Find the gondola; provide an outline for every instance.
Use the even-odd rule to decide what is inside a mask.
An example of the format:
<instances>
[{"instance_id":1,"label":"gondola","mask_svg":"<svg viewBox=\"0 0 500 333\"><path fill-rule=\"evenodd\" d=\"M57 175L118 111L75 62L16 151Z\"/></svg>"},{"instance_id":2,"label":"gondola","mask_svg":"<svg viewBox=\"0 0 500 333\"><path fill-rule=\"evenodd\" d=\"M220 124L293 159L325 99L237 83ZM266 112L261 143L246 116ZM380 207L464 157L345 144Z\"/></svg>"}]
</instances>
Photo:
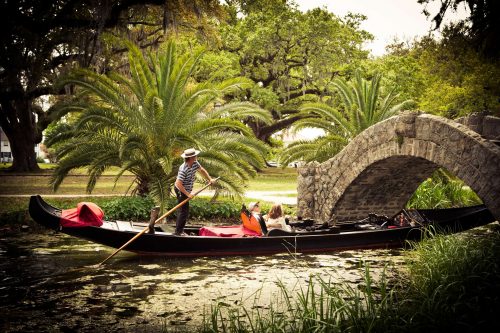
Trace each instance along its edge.
<instances>
[{"instance_id":1,"label":"gondola","mask_svg":"<svg viewBox=\"0 0 500 333\"><path fill-rule=\"evenodd\" d=\"M403 210L391 218L371 214L364 220L334 225L328 223L316 224L312 221L296 221L290 223L295 227L292 232L274 229L264 236L223 237L217 236L200 236L201 226L188 226L184 229L188 236L176 236L164 226L157 227L154 234L145 233L127 246L124 250L146 255L161 255L174 257L253 255L270 254L283 252L298 253L335 251L356 249L402 247L408 240L420 240L425 230L424 226L433 225L435 229L447 232L458 232L496 221L486 206L481 206L435 210ZM118 249L147 226L147 223L141 223L117 221L103 221L101 226L69 227L61 226L61 211L45 202L40 195L30 197L29 212L33 220L46 227L76 237Z\"/></svg>"}]
</instances>

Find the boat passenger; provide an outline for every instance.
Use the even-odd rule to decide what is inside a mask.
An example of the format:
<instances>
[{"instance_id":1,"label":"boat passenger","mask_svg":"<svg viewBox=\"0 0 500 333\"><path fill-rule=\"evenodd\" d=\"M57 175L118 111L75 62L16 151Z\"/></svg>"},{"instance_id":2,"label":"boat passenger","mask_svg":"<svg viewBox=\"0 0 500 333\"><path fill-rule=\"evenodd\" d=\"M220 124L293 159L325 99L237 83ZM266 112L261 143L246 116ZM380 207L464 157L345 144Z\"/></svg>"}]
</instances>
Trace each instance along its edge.
<instances>
[{"instance_id":1,"label":"boat passenger","mask_svg":"<svg viewBox=\"0 0 500 333\"><path fill-rule=\"evenodd\" d=\"M248 206L248 211L253 215L256 217L258 217L262 215L261 213L260 206L260 202L250 202Z\"/></svg>"},{"instance_id":2,"label":"boat passenger","mask_svg":"<svg viewBox=\"0 0 500 333\"><path fill-rule=\"evenodd\" d=\"M266 222L266 226L269 228L278 228L287 231L292 231L291 226L286 223L288 218L284 214L282 205L279 203L275 203L271 208L268 214L264 215L264 219Z\"/></svg>"},{"instance_id":3,"label":"boat passenger","mask_svg":"<svg viewBox=\"0 0 500 333\"><path fill-rule=\"evenodd\" d=\"M266 225L265 221L261 213L260 207L260 203L258 202L250 202L248 206L248 210L258 224L258 226L254 225L247 225L247 227L251 230L257 231L262 233L262 235L266 235L268 231Z\"/></svg>"}]
</instances>

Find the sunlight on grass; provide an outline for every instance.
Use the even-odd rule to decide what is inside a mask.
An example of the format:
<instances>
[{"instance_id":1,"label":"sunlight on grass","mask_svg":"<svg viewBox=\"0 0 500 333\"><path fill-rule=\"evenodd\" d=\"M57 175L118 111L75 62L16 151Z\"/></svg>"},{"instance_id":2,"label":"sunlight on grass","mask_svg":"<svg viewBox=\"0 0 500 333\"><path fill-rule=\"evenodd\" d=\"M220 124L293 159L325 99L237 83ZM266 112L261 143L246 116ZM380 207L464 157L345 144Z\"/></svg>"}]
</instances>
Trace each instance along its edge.
<instances>
[{"instance_id":1,"label":"sunlight on grass","mask_svg":"<svg viewBox=\"0 0 500 333\"><path fill-rule=\"evenodd\" d=\"M268 168L263 170L259 173L255 179L250 180L248 186L246 190L251 191L291 191L297 189L297 169L291 168L287 168L283 169L279 168Z\"/></svg>"},{"instance_id":2,"label":"sunlight on grass","mask_svg":"<svg viewBox=\"0 0 500 333\"><path fill-rule=\"evenodd\" d=\"M2 179L2 185L1 194L54 194L49 183L50 179L50 173L45 172L39 175L23 175L3 173L0 176ZM297 169L286 168L288 169L268 168L259 173L255 179L249 181L246 191L295 191L297 187ZM118 168L112 168L103 174L97 183L95 188L92 194L124 194L135 178L129 173L125 173L118 181L114 190L114 175L118 173ZM62 194L66 195L73 194L85 194L88 179L86 176L86 169L82 168L66 178L58 190L55 194ZM44 168L48 169L48 165L44 165Z\"/></svg>"}]
</instances>

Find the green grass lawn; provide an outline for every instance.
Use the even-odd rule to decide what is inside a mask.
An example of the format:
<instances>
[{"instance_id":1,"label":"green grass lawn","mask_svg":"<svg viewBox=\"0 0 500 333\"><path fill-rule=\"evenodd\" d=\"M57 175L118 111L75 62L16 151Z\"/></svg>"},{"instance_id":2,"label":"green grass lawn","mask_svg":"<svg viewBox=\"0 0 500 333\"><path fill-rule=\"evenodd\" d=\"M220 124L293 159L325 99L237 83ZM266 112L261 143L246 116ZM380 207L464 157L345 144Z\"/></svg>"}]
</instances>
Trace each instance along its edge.
<instances>
[{"instance_id":1,"label":"green grass lawn","mask_svg":"<svg viewBox=\"0 0 500 333\"><path fill-rule=\"evenodd\" d=\"M86 189L88 178L84 176L68 176L61 185L57 192L54 192L49 182L51 177L47 174L43 174L36 176L32 175L22 176L18 175L0 174L1 185L0 194L6 195L27 194L54 194L67 195L76 194L81 195L86 194ZM134 176L122 176L116 184L114 182L114 176L102 176L96 185L92 194L112 194L121 195L125 193L134 180Z\"/></svg>"},{"instance_id":2,"label":"green grass lawn","mask_svg":"<svg viewBox=\"0 0 500 333\"><path fill-rule=\"evenodd\" d=\"M46 172L50 174L50 171L56 167L56 164L50 163L38 163L38 165L42 170L42 172ZM85 168L80 168L70 171L70 175L87 175L87 169ZM111 175L116 175L120 169L121 168L115 167L110 167L110 168L106 170L103 174L104 175L113 176ZM8 168L13 164L11 163L1 163L0 166L0 173ZM127 171L123 174L126 175L132 175L131 173Z\"/></svg>"},{"instance_id":3,"label":"green grass lawn","mask_svg":"<svg viewBox=\"0 0 500 333\"><path fill-rule=\"evenodd\" d=\"M275 191L277 192L284 191L297 190L297 169L291 168L287 168L283 169L279 168L266 168L259 173L253 180L250 180L248 185L247 190L252 191Z\"/></svg>"},{"instance_id":4,"label":"green grass lawn","mask_svg":"<svg viewBox=\"0 0 500 333\"><path fill-rule=\"evenodd\" d=\"M26 207L30 198L22 198L8 197L10 195L31 195L36 194L45 195L52 194L69 196L74 195L85 195L88 178L85 169L80 169L70 174L60 186L57 192L53 192L51 185L49 184L51 171L54 166L53 164L41 164L42 171L40 173L24 175L18 174L12 174L3 170L7 167L2 164L0 167L0 194L7 197L0 197L0 213L12 211L18 211L21 207ZM297 169L289 168L267 168L259 172L256 177L247 184L246 191L274 191L279 192L296 190L297 184ZM121 196L125 194L134 180L134 176L129 173L121 177L115 185L114 180L119 168L112 168L104 173L99 180L96 185L92 195L112 195ZM55 199L57 203L65 199ZM79 201L84 201L84 198L78 198ZM245 198L246 202L252 198Z\"/></svg>"},{"instance_id":5,"label":"green grass lawn","mask_svg":"<svg viewBox=\"0 0 500 333\"><path fill-rule=\"evenodd\" d=\"M74 194L81 195L85 194L88 179L85 169L80 169L73 172L65 179L56 193L54 193L50 184L50 167L47 165L42 165L43 171L37 174L30 174L26 175L16 174L11 174L0 169L0 177L1 183L0 194L56 194L67 195ZM257 174L256 178L249 181L246 190L251 191L274 191L279 192L296 190L297 186L297 169L289 168L266 168ZM104 173L98 181L92 194L112 194L121 195L125 193L134 180L134 176L129 173L124 174L115 184L115 176L118 172L118 168L112 168Z\"/></svg>"}]
</instances>

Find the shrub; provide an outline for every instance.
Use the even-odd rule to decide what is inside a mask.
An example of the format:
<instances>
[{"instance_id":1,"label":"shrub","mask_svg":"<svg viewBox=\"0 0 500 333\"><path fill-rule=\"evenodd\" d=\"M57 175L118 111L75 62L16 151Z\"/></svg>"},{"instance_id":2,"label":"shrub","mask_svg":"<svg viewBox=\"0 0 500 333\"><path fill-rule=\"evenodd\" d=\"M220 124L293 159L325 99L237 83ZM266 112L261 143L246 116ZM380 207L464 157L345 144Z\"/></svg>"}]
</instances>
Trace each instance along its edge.
<instances>
[{"instance_id":1,"label":"shrub","mask_svg":"<svg viewBox=\"0 0 500 333\"><path fill-rule=\"evenodd\" d=\"M155 205L153 200L149 197L120 197L102 203L101 206L105 213L105 218L111 220L121 220L148 221L150 217L150 211ZM217 202L212 202L208 199L204 198L196 198L196 200L190 201L190 211L189 215L191 219L199 219L204 220L217 218L222 219L239 218L240 211L241 207L239 203L227 201ZM166 210L162 214L176 206L177 202L175 198L170 198L167 202ZM172 220L177 216L174 211L168 218Z\"/></svg>"},{"instance_id":2,"label":"shrub","mask_svg":"<svg viewBox=\"0 0 500 333\"><path fill-rule=\"evenodd\" d=\"M105 218L111 220L124 220L145 221L149 220L150 212L154 205L154 201L149 197L144 197L134 196L132 197L122 197L110 200L111 201L104 202L101 206L105 213Z\"/></svg>"},{"instance_id":3,"label":"shrub","mask_svg":"<svg viewBox=\"0 0 500 333\"><path fill-rule=\"evenodd\" d=\"M436 209L458 207L478 205L482 203L481 199L477 195L471 188L467 186L459 179L440 169L433 174L432 176L422 183L410 199L406 206L407 208L424 209Z\"/></svg>"},{"instance_id":4,"label":"shrub","mask_svg":"<svg viewBox=\"0 0 500 333\"><path fill-rule=\"evenodd\" d=\"M105 214L105 219L110 220L143 221L149 221L151 209L156 205L150 197L143 197L135 196L133 197L89 197L67 198L47 198L46 201L55 207L62 209L67 209L74 208L79 202L90 201L96 204L102 208ZM240 219L241 202L226 200L216 202L212 202L209 198L198 197L190 203L190 219L195 220L218 220L213 222L224 224L226 223L237 223ZM25 219L29 220L29 214L27 214L29 198L3 198L0 201L0 225L13 224L18 224ZM175 198L170 198L167 203L167 207L163 213L178 205ZM271 203L263 203L263 212L267 212L271 208ZM294 213L294 209L285 206L285 213L291 215ZM171 221L176 218L176 214L175 212L168 217Z\"/></svg>"}]
</instances>

